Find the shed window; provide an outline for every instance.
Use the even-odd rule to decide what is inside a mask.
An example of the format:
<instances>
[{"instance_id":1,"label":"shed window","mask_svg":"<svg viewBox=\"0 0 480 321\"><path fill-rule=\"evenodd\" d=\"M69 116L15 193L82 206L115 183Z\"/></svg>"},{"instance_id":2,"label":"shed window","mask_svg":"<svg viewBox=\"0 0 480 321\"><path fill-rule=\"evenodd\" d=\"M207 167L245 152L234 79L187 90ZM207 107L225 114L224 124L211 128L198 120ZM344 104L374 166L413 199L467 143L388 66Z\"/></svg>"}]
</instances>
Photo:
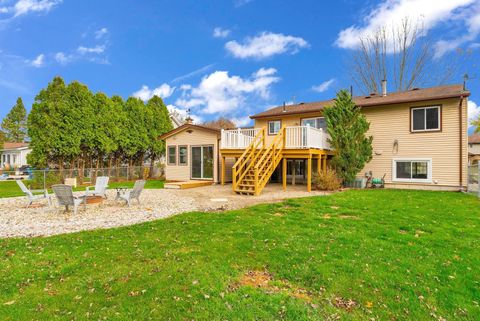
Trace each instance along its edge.
<instances>
[{"instance_id":1,"label":"shed window","mask_svg":"<svg viewBox=\"0 0 480 321\"><path fill-rule=\"evenodd\" d=\"M168 149L168 164L171 165L176 165L176 146L169 146Z\"/></svg>"},{"instance_id":2,"label":"shed window","mask_svg":"<svg viewBox=\"0 0 480 321\"><path fill-rule=\"evenodd\" d=\"M188 150L187 146L179 146L179 165L187 165L188 161Z\"/></svg>"},{"instance_id":3,"label":"shed window","mask_svg":"<svg viewBox=\"0 0 480 321\"><path fill-rule=\"evenodd\" d=\"M411 120L412 118L411 130L414 132L429 131L433 131L440 130L440 106L430 106L432 107L427 107L411 108Z\"/></svg>"}]
</instances>

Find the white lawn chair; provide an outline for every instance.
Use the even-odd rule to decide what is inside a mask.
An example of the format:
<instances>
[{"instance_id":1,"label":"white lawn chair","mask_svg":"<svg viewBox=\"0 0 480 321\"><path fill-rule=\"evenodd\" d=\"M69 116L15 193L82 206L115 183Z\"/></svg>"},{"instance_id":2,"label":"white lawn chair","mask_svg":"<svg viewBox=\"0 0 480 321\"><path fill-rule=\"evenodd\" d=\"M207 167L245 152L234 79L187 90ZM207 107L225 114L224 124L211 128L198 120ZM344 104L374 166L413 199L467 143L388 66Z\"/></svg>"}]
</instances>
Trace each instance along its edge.
<instances>
[{"instance_id":1,"label":"white lawn chair","mask_svg":"<svg viewBox=\"0 0 480 321\"><path fill-rule=\"evenodd\" d=\"M128 206L130 206L131 202L132 199L136 199L138 203L139 204L140 204L140 200L139 199L140 195L143 190L146 181L144 180L137 180L134 185L133 189L125 191L119 195L118 194L118 198L125 200Z\"/></svg>"},{"instance_id":2,"label":"white lawn chair","mask_svg":"<svg viewBox=\"0 0 480 321\"><path fill-rule=\"evenodd\" d=\"M58 185L53 185L52 188L53 192L54 192L58 202L58 205L66 207L66 211L68 212L69 206L73 206L74 210L74 215L76 215L78 207L82 204L84 205L84 209L86 210L86 195L78 196L74 196L72 186L60 184Z\"/></svg>"},{"instance_id":3,"label":"white lawn chair","mask_svg":"<svg viewBox=\"0 0 480 321\"><path fill-rule=\"evenodd\" d=\"M95 186L87 186L86 189L86 196L97 195L102 196L107 199L106 192L106 191L108 187L109 177L107 176L100 176L96 178L96 181ZM95 188L92 191L91 188Z\"/></svg>"},{"instance_id":4,"label":"white lawn chair","mask_svg":"<svg viewBox=\"0 0 480 321\"><path fill-rule=\"evenodd\" d=\"M26 208L28 208L35 201L41 200L43 199L47 199L49 206L51 205L51 200L47 190L42 189L34 190L29 190L21 180L16 180L17 183L21 190L26 194L27 200L28 203Z\"/></svg>"}]
</instances>

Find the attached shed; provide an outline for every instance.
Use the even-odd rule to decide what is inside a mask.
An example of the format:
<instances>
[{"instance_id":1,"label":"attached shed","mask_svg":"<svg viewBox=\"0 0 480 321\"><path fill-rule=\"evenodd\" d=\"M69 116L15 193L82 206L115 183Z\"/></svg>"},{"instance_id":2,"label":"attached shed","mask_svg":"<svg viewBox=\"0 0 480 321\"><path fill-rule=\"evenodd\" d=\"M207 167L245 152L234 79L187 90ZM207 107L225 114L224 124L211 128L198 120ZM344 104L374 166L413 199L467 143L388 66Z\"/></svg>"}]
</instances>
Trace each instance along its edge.
<instances>
[{"instance_id":1,"label":"attached shed","mask_svg":"<svg viewBox=\"0 0 480 321\"><path fill-rule=\"evenodd\" d=\"M160 139L165 140L166 146L166 180L172 182L184 182L193 180L219 182L219 152L220 130L210 128L189 123L187 123L161 136Z\"/></svg>"}]
</instances>

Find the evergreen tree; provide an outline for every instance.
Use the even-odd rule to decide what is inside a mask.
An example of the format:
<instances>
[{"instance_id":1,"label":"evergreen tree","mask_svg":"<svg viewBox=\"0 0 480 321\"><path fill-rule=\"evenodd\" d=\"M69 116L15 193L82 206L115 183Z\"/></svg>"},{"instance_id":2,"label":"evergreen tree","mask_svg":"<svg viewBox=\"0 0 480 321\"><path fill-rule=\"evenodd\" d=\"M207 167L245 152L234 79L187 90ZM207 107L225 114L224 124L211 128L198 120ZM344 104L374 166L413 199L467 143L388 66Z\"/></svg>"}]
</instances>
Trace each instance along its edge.
<instances>
[{"instance_id":1,"label":"evergreen tree","mask_svg":"<svg viewBox=\"0 0 480 321\"><path fill-rule=\"evenodd\" d=\"M22 100L20 96L10 111L3 120L1 126L6 136L6 140L10 142L22 142L25 140L26 132L26 127L27 113Z\"/></svg>"},{"instance_id":2,"label":"evergreen tree","mask_svg":"<svg viewBox=\"0 0 480 321\"><path fill-rule=\"evenodd\" d=\"M360 108L355 105L350 94L347 90L341 90L337 95L334 101L334 105L325 108L323 114L327 124L327 130L330 135L329 142L335 153L331 162L332 167L337 171L337 175L345 182L352 182L355 177L372 158L372 146L373 136L366 137L366 134L369 128L369 123L366 118L361 112Z\"/></svg>"}]
</instances>

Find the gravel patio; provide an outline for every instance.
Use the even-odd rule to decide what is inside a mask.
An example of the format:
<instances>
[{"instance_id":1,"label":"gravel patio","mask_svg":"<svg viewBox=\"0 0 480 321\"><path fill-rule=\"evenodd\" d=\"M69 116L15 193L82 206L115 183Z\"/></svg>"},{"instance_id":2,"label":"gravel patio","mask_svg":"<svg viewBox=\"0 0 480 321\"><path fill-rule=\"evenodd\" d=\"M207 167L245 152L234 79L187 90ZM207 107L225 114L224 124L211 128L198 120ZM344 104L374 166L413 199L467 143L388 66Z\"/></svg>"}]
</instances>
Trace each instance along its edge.
<instances>
[{"instance_id":1,"label":"gravel patio","mask_svg":"<svg viewBox=\"0 0 480 321\"><path fill-rule=\"evenodd\" d=\"M308 193L305 186L289 186L286 192L282 191L281 185L271 184L266 187L261 195L257 197L232 194L231 185L222 186L216 185L184 190L160 189L146 189L142 193L140 206L134 203L131 207L127 207L124 202L115 201L115 190L109 190L107 200L100 204L89 204L86 211L81 206L75 217L72 211L67 212L46 206L46 201L42 202L44 206L36 208L25 208L26 202L24 197L5 198L0 200L0 238L45 236L89 230L125 226L153 220L166 218L180 213L196 211L219 211L242 208L261 203L276 202L289 198L307 197L327 194L323 192L315 191Z\"/></svg>"}]
</instances>

